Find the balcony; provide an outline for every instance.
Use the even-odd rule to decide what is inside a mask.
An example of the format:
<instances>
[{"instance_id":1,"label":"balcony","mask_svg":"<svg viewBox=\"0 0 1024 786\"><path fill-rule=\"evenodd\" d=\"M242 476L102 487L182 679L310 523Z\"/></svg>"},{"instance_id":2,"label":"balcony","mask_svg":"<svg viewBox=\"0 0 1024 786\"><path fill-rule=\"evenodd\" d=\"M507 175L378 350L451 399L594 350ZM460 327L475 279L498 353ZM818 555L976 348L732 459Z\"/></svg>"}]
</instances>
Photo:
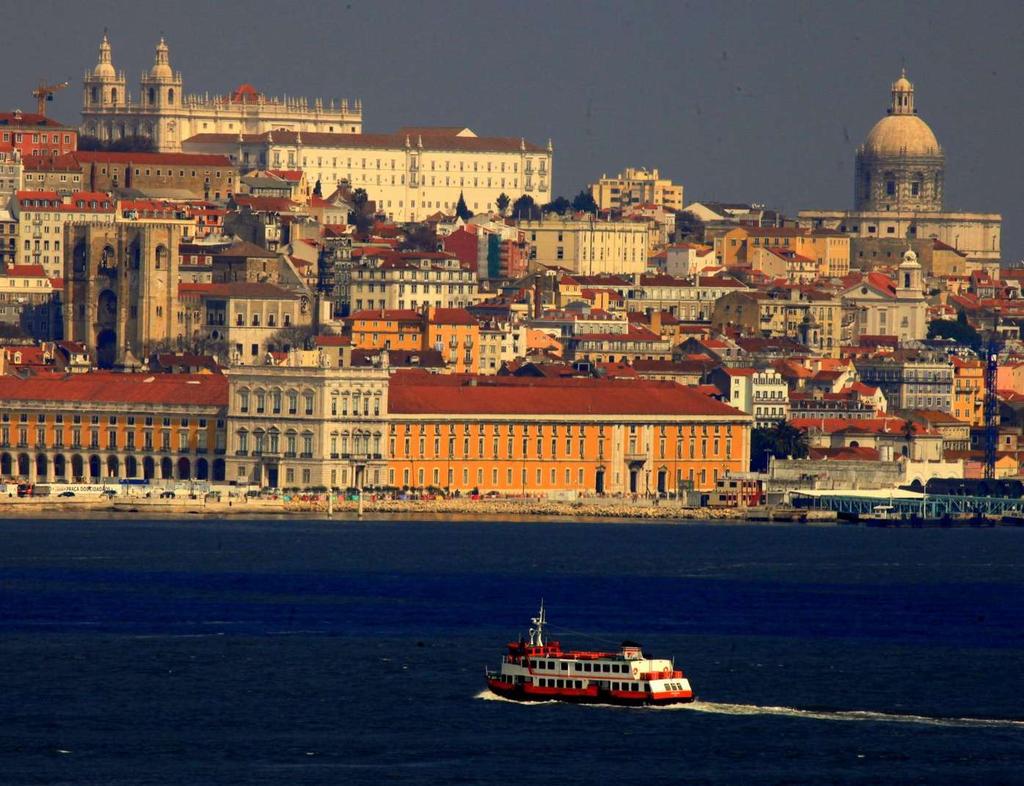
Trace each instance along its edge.
<instances>
[{"instance_id":1,"label":"balcony","mask_svg":"<svg viewBox=\"0 0 1024 786\"><path fill-rule=\"evenodd\" d=\"M300 454L300 458L305 459L311 459L314 457L313 456L312 452L303 452Z\"/></svg>"},{"instance_id":2,"label":"balcony","mask_svg":"<svg viewBox=\"0 0 1024 786\"><path fill-rule=\"evenodd\" d=\"M287 451L283 454L285 458L295 458L296 456L296 452L292 451Z\"/></svg>"},{"instance_id":3,"label":"balcony","mask_svg":"<svg viewBox=\"0 0 1024 786\"><path fill-rule=\"evenodd\" d=\"M237 450L234 455L238 457L244 457L249 455L249 451L247 450Z\"/></svg>"}]
</instances>

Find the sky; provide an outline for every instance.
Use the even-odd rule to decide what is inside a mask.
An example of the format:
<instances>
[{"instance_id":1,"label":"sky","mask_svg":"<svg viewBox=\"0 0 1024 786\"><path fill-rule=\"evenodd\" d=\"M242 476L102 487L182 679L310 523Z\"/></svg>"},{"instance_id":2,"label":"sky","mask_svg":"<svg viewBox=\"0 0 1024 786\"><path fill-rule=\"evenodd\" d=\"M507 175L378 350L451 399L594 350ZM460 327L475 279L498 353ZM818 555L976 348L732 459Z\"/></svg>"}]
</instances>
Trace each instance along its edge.
<instances>
[{"instance_id":1,"label":"sky","mask_svg":"<svg viewBox=\"0 0 1024 786\"><path fill-rule=\"evenodd\" d=\"M404 125L465 125L482 135L522 136L538 144L554 141L554 192L570 197L602 175L630 166L653 167L685 188L685 200L751 201L786 210L851 208L854 151L889 105L889 86L904 65L916 88L917 108L946 150L946 208L1003 214L1003 259L1024 260L1024 161L1020 139L1024 118L1024 4L1007 2L728 2L488 2L444 2L228 0L212 3L91 0L87 3L38 0L7 4L0 57L0 107L35 111L31 90L41 80L73 82L50 106L49 114L69 124L80 120L82 74L94 65L104 27L109 29L115 67L126 70L133 94L162 32L168 41L172 66L183 74L185 93L224 93L246 81L268 94L362 99L365 131L392 131Z\"/></svg>"}]
</instances>

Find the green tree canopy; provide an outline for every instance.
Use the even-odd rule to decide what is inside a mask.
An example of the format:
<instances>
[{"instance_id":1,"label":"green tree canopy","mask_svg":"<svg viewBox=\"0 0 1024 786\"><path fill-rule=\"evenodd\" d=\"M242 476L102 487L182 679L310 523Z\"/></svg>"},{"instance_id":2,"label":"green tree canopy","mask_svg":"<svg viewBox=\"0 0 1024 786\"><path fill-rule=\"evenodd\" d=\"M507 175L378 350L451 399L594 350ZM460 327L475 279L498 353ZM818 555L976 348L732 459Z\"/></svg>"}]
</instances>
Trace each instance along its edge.
<instances>
[{"instance_id":1,"label":"green tree canopy","mask_svg":"<svg viewBox=\"0 0 1024 786\"><path fill-rule=\"evenodd\" d=\"M542 211L545 213L555 213L560 215L564 215L571 210L572 206L570 202L564 197L559 196L552 201L542 206Z\"/></svg>"},{"instance_id":2,"label":"green tree canopy","mask_svg":"<svg viewBox=\"0 0 1024 786\"><path fill-rule=\"evenodd\" d=\"M467 221L475 215L470 211L465 201L463 194L460 191L460 196L456 208L456 215L464 221Z\"/></svg>"},{"instance_id":3,"label":"green tree canopy","mask_svg":"<svg viewBox=\"0 0 1024 786\"><path fill-rule=\"evenodd\" d=\"M949 339L976 352L980 352L982 345L982 340L977 330L968 323L963 311L960 311L956 320L934 320L929 322L927 335L928 339Z\"/></svg>"},{"instance_id":4,"label":"green tree canopy","mask_svg":"<svg viewBox=\"0 0 1024 786\"><path fill-rule=\"evenodd\" d=\"M503 192L495 199L496 206L499 213L504 214L508 208L511 202L510 197Z\"/></svg>"},{"instance_id":5,"label":"green tree canopy","mask_svg":"<svg viewBox=\"0 0 1024 786\"><path fill-rule=\"evenodd\" d=\"M594 214L598 213L598 206L592 194L589 190L583 189L572 200L571 206L574 211L581 212L588 212Z\"/></svg>"},{"instance_id":6,"label":"green tree canopy","mask_svg":"<svg viewBox=\"0 0 1024 786\"><path fill-rule=\"evenodd\" d=\"M681 211L676 214L676 227L675 238L677 242L689 241L690 242L703 242L705 238L705 224L699 217L690 211Z\"/></svg>"},{"instance_id":7,"label":"green tree canopy","mask_svg":"<svg viewBox=\"0 0 1024 786\"><path fill-rule=\"evenodd\" d=\"M761 472L767 469L769 455L779 458L805 458L809 451L806 433L796 428L784 421L780 421L769 427L756 428L752 430L751 445L751 470Z\"/></svg>"},{"instance_id":8,"label":"green tree canopy","mask_svg":"<svg viewBox=\"0 0 1024 786\"><path fill-rule=\"evenodd\" d=\"M512 210L512 214L515 218L527 220L538 220L542 217L540 208L536 204L533 198L529 195L524 194L513 203Z\"/></svg>"}]
</instances>

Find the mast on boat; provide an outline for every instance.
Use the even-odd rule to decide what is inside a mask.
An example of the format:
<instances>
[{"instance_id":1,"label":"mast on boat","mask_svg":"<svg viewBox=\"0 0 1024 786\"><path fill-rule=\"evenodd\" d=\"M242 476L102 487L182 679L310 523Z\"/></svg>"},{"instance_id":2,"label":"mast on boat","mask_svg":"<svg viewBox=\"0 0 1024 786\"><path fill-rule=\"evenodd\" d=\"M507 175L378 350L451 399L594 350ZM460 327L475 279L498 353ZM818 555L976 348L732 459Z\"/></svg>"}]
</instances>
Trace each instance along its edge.
<instances>
[{"instance_id":1,"label":"mast on boat","mask_svg":"<svg viewBox=\"0 0 1024 786\"><path fill-rule=\"evenodd\" d=\"M540 647L544 646L543 635L543 629L546 623L546 614L543 599L542 599L538 616L531 618L532 626L529 631L530 639L530 646L535 646Z\"/></svg>"}]
</instances>

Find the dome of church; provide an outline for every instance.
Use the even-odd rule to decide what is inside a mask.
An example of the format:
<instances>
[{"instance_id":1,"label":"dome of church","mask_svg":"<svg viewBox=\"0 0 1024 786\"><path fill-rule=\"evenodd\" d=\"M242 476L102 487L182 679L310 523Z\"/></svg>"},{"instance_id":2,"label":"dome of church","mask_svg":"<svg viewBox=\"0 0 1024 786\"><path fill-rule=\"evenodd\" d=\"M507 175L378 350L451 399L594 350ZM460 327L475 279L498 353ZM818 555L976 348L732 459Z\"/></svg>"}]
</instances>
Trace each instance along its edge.
<instances>
[{"instance_id":1,"label":"dome of church","mask_svg":"<svg viewBox=\"0 0 1024 786\"><path fill-rule=\"evenodd\" d=\"M154 78L163 79L169 79L173 78L173 73L169 63L169 48L162 37L156 48L156 55L154 64L150 71L150 76Z\"/></svg>"},{"instance_id":2,"label":"dome of church","mask_svg":"<svg viewBox=\"0 0 1024 786\"><path fill-rule=\"evenodd\" d=\"M941 148L931 128L918 115L902 114L893 114L880 119L868 134L864 144L865 152L877 156L896 156L903 155L914 156L937 155L941 153Z\"/></svg>"},{"instance_id":3,"label":"dome of church","mask_svg":"<svg viewBox=\"0 0 1024 786\"><path fill-rule=\"evenodd\" d=\"M99 59L93 71L94 77L112 79L116 78L116 73L111 61L111 47L108 38L105 32L99 50Z\"/></svg>"}]
</instances>

